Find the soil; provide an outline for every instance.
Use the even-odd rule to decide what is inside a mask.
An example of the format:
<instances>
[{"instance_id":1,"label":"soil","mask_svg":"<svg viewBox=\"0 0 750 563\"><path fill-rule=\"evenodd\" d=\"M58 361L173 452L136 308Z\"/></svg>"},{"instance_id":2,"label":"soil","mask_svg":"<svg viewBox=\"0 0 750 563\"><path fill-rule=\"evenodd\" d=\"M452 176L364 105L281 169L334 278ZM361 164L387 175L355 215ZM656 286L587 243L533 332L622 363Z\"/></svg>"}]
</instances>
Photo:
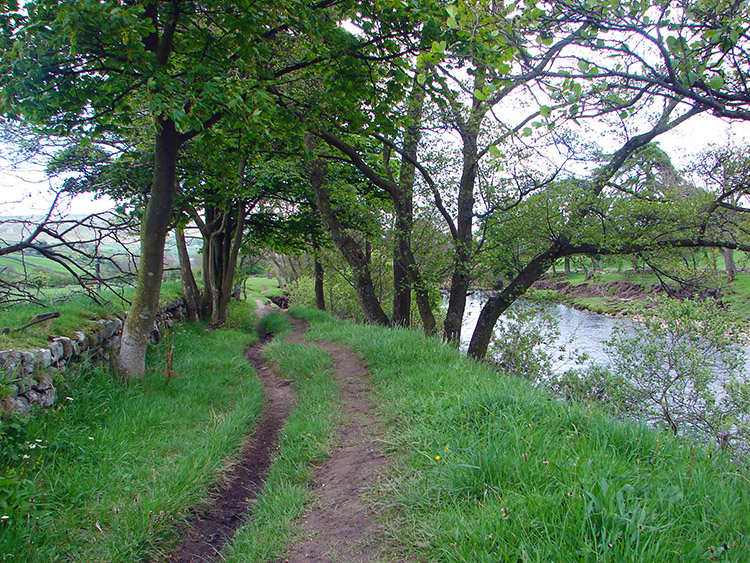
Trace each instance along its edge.
<instances>
[{"instance_id":1,"label":"soil","mask_svg":"<svg viewBox=\"0 0 750 563\"><path fill-rule=\"evenodd\" d=\"M243 446L239 459L228 471L216 494L213 504L206 510L195 515L183 540L168 561L175 563L194 563L220 560L221 550L237 529L247 518L255 500L261 491L270 465L273 450L277 443L279 433L296 402L296 393L287 380L282 380L276 371L267 365L262 355L263 344L273 336L268 334L260 334L260 342L246 350L245 356L254 368L262 384L266 398L266 405L260 421Z\"/></svg>"},{"instance_id":2,"label":"soil","mask_svg":"<svg viewBox=\"0 0 750 563\"><path fill-rule=\"evenodd\" d=\"M366 366L350 349L338 344L325 342L315 343L331 355L333 362L333 375L340 384L340 407L344 420L337 430L337 443L331 455L315 472L312 509L300 523L303 538L290 551L284 561L288 563L345 561L358 562L378 560L382 556L375 510L365 497L386 462L377 440L381 430L368 395L371 384ZM279 432L296 401L296 395L288 380L282 380L274 368L266 363L262 355L262 343L271 335L261 335L262 342L246 350L246 357L254 367L263 385L267 400L261 421L244 445L240 459L227 474L212 506L196 515L182 543L169 560L173 563L222 561L221 550L241 524L248 518L255 500L262 489ZM286 340L301 343L306 326L303 320L291 319L293 332ZM261 304L257 314L261 316L269 309Z\"/></svg>"},{"instance_id":3,"label":"soil","mask_svg":"<svg viewBox=\"0 0 750 563\"><path fill-rule=\"evenodd\" d=\"M564 295L576 298L603 297L613 303L633 301L645 301L650 297L663 295L665 291L664 287L659 284L653 283L646 286L637 283L624 280L611 282L586 282L574 285L566 281L556 281L552 278L535 283L534 288L539 289L555 290ZM678 298L696 298L702 301L709 298L720 299L722 295L717 290L695 287L687 285L670 290L670 296Z\"/></svg>"},{"instance_id":4,"label":"soil","mask_svg":"<svg viewBox=\"0 0 750 563\"><path fill-rule=\"evenodd\" d=\"M345 420L337 430L337 447L316 473L313 496L313 508L301 523L304 539L291 549L285 562L290 563L364 562L378 560L382 554L379 531L376 525L376 511L365 497L386 461L377 439L383 432L374 414L374 408L367 395L370 387L368 369L347 347L326 342L317 344L331 356L334 362L334 374L340 385L340 407Z\"/></svg>"}]
</instances>

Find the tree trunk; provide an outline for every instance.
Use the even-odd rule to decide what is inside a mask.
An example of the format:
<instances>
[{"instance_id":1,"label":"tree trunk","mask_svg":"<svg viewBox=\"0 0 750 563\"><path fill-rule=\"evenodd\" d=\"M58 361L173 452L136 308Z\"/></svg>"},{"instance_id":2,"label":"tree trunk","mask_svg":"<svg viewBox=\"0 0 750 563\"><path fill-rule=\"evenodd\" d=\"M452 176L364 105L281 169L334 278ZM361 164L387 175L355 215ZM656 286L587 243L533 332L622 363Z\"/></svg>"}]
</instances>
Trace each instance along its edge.
<instances>
[{"instance_id":1,"label":"tree trunk","mask_svg":"<svg viewBox=\"0 0 750 563\"><path fill-rule=\"evenodd\" d=\"M234 225L234 231L225 233L225 245L223 251L224 258L220 275L220 279L216 281L219 288L217 304L212 312L211 325L215 327L224 325L226 320L233 290L234 277L239 253L244 233L244 224L245 206L244 202L238 202L235 220L230 220L230 225ZM244 165L242 165L242 176L244 176Z\"/></svg>"},{"instance_id":2,"label":"tree trunk","mask_svg":"<svg viewBox=\"0 0 750 563\"><path fill-rule=\"evenodd\" d=\"M195 322L199 321L198 309L199 305L198 300L199 294L197 284L192 269L183 230L179 228L175 230L176 244L178 252L181 276L181 283L186 306L187 316L190 321Z\"/></svg>"},{"instance_id":3,"label":"tree trunk","mask_svg":"<svg viewBox=\"0 0 750 563\"><path fill-rule=\"evenodd\" d=\"M731 283L734 281L737 273L736 265L734 260L733 249L724 248L723 252L727 281Z\"/></svg>"},{"instance_id":4,"label":"tree trunk","mask_svg":"<svg viewBox=\"0 0 750 563\"><path fill-rule=\"evenodd\" d=\"M415 79L412 87L407 114L409 121L405 134L397 190L392 195L396 220L395 229L393 270L394 284L393 325L408 326L410 322L411 296L414 275L409 271L416 266L413 259L411 247L411 239L413 228L413 193L415 181L415 167L413 163L417 158L418 145L421 138L421 125L425 96L425 91Z\"/></svg>"},{"instance_id":5,"label":"tree trunk","mask_svg":"<svg viewBox=\"0 0 750 563\"><path fill-rule=\"evenodd\" d=\"M444 340L458 345L461 337L461 329L465 310L466 298L470 283L470 270L473 257L472 232L474 213L474 191L479 158L477 142L482 120L487 110L486 105L475 95L483 90L486 83L486 69L479 63L475 70L474 77L472 106L468 121L464 122L459 115L457 124L462 140L462 174L459 186L456 228L456 238L454 242L455 252L449 299L449 304L444 325Z\"/></svg>"},{"instance_id":6,"label":"tree trunk","mask_svg":"<svg viewBox=\"0 0 750 563\"><path fill-rule=\"evenodd\" d=\"M314 272L315 284L315 288L316 306L319 310L326 311L324 287L324 270L319 258L319 254L320 248L316 238L313 237Z\"/></svg>"},{"instance_id":7,"label":"tree trunk","mask_svg":"<svg viewBox=\"0 0 750 563\"><path fill-rule=\"evenodd\" d=\"M591 210L590 203L599 196L609 181L617 172L628 157L649 143L658 135L672 129L696 113L700 113L703 109L696 107L670 121L671 112L678 106L679 101L673 100L667 103L659 122L649 131L630 138L612 156L608 164L597 171L594 176L588 197L582 199L579 207L574 207L569 216L565 227L566 235L558 235L559 243L533 258L529 263L501 293L491 298L483 307L468 349L468 354L476 359L484 358L497 320L501 314L537 280L550 266L556 259L572 254L570 242L573 235Z\"/></svg>"},{"instance_id":8,"label":"tree trunk","mask_svg":"<svg viewBox=\"0 0 750 563\"><path fill-rule=\"evenodd\" d=\"M569 276L572 272L571 271L571 267L570 258L571 257L567 256L564 259L564 273Z\"/></svg>"},{"instance_id":9,"label":"tree trunk","mask_svg":"<svg viewBox=\"0 0 750 563\"><path fill-rule=\"evenodd\" d=\"M462 322L465 310L466 298L470 283L470 268L472 257L472 230L474 198L474 189L477 167L477 154L476 135L474 131L465 131L463 137L463 171L459 187L457 227L458 239L454 241L455 253L449 298L449 303L444 325L444 340L456 344L460 342Z\"/></svg>"},{"instance_id":10,"label":"tree trunk","mask_svg":"<svg viewBox=\"0 0 750 563\"><path fill-rule=\"evenodd\" d=\"M468 355L476 359L484 359L497 321L500 315L530 287L533 283L539 279L560 256L561 251L557 249L551 249L532 260L513 280L503 291L491 297L481 310L477 323L468 348Z\"/></svg>"},{"instance_id":11,"label":"tree trunk","mask_svg":"<svg viewBox=\"0 0 750 563\"><path fill-rule=\"evenodd\" d=\"M135 294L123 330L119 359L119 365L122 375L126 377L142 377L145 371L145 357L158 307L162 277L165 241L172 210L172 202L174 197L177 156L180 144L180 139L173 121L168 119L156 118L157 131L155 142L154 167L151 193L146 208L141 229L141 253Z\"/></svg>"},{"instance_id":12,"label":"tree trunk","mask_svg":"<svg viewBox=\"0 0 750 563\"><path fill-rule=\"evenodd\" d=\"M354 238L347 234L339 222L331 205L329 193L323 185L326 170L323 162L317 159L307 163L309 179L314 194L317 207L324 225L331 234L334 244L352 269L354 276L354 282L359 304L364 316L365 322L373 324L389 325L390 321L384 312L377 297L369 266L367 253L357 242ZM314 143L308 135L307 140L309 149L314 148Z\"/></svg>"}]
</instances>

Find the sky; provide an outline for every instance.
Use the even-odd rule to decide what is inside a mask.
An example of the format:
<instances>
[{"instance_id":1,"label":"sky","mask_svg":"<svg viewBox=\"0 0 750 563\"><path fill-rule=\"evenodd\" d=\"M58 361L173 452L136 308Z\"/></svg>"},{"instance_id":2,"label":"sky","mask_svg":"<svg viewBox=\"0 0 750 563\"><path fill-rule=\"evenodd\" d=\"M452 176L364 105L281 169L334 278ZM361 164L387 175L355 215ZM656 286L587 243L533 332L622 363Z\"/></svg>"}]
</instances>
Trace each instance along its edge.
<instances>
[{"instance_id":1,"label":"sky","mask_svg":"<svg viewBox=\"0 0 750 563\"><path fill-rule=\"evenodd\" d=\"M55 184L45 176L42 166L29 164L18 167L7 162L0 162L0 216L8 215L21 216L33 216L45 214L54 200L54 192ZM64 215L85 215L108 210L114 208L115 202L107 197L95 198L88 194L83 194L73 197L66 196L58 202L58 211Z\"/></svg>"},{"instance_id":2,"label":"sky","mask_svg":"<svg viewBox=\"0 0 750 563\"><path fill-rule=\"evenodd\" d=\"M662 135L657 138L660 147L668 153L678 169L688 165L692 157L703 148L711 144L723 145L730 141L739 146L750 144L750 123L740 122L730 123L708 115L701 115L693 118L674 130ZM46 213L54 198L54 181L47 178L41 165L29 163L19 167L0 160L0 215L34 216ZM107 197L95 198L87 193L72 198L66 197L59 202L58 209L62 215L84 215L108 210L114 208L115 202ZM604 135L598 142L602 145L607 145Z\"/></svg>"}]
</instances>

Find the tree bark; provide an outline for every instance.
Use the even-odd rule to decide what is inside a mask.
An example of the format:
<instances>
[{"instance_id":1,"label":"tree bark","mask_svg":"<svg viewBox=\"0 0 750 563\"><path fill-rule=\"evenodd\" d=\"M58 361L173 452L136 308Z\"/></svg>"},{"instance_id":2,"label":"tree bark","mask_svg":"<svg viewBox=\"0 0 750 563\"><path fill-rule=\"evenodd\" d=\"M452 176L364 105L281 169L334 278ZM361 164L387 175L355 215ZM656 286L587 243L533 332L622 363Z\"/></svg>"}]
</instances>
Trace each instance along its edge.
<instances>
[{"instance_id":1,"label":"tree bark","mask_svg":"<svg viewBox=\"0 0 750 563\"><path fill-rule=\"evenodd\" d=\"M462 322L465 310L466 298L470 284L470 269L472 258L472 230L474 202L474 190L478 160L477 151L477 137L475 131L466 129L462 134L463 140L463 169L459 188L457 226L458 238L454 242L454 258L449 297L449 303L444 324L444 340L456 344L460 342Z\"/></svg>"},{"instance_id":2,"label":"tree bark","mask_svg":"<svg viewBox=\"0 0 750 563\"><path fill-rule=\"evenodd\" d=\"M371 274L367 253L356 240L347 233L338 220L331 205L329 193L323 184L326 172L325 164L321 160L317 159L307 163L309 179L314 194L317 207L324 225L331 234L334 244L352 269L358 301L366 322L371 324L390 325L390 321L381 306L376 294ZM308 148L314 148L314 142L308 137Z\"/></svg>"},{"instance_id":3,"label":"tree bark","mask_svg":"<svg viewBox=\"0 0 750 563\"><path fill-rule=\"evenodd\" d=\"M226 321L228 313L228 307L232 296L234 280L239 252L241 246L244 233L244 226L245 206L244 202L240 201L237 206L236 215L236 219L231 221L234 227L233 233L226 233L226 248L224 255L223 267L220 274L220 281L218 282L219 292L216 306L212 312L211 325L215 327L223 325ZM242 172L244 176L244 165Z\"/></svg>"},{"instance_id":4,"label":"tree bark","mask_svg":"<svg viewBox=\"0 0 750 563\"><path fill-rule=\"evenodd\" d=\"M316 304L317 310L325 311L326 309L324 287L324 270L319 258L319 254L320 248L316 238L313 236L313 243L314 277Z\"/></svg>"},{"instance_id":5,"label":"tree bark","mask_svg":"<svg viewBox=\"0 0 750 563\"><path fill-rule=\"evenodd\" d=\"M551 249L535 258L499 293L491 297L483 307L481 311L468 348L468 355L476 359L481 359L485 356L494 331L494 327L500 315L530 287L535 281L539 279L561 255L561 249Z\"/></svg>"},{"instance_id":6,"label":"tree bark","mask_svg":"<svg viewBox=\"0 0 750 563\"><path fill-rule=\"evenodd\" d=\"M158 307L162 278L165 241L170 219L175 189L176 166L180 140L173 120L156 118L157 130L155 142L154 169L151 193L146 208L141 229L141 254L135 293L123 330L119 359L119 365L122 375L126 377L142 377L145 372L145 357Z\"/></svg>"},{"instance_id":7,"label":"tree bark","mask_svg":"<svg viewBox=\"0 0 750 563\"><path fill-rule=\"evenodd\" d=\"M199 321L199 301L198 303L199 292L192 269L183 230L179 228L175 230L176 244L178 252L181 276L181 283L186 306L187 316L190 321L195 322Z\"/></svg>"},{"instance_id":8,"label":"tree bark","mask_svg":"<svg viewBox=\"0 0 750 563\"><path fill-rule=\"evenodd\" d=\"M724 248L723 253L727 282L734 282L737 272L736 266L732 249Z\"/></svg>"},{"instance_id":9,"label":"tree bark","mask_svg":"<svg viewBox=\"0 0 750 563\"><path fill-rule=\"evenodd\" d=\"M456 228L456 238L454 242L454 261L449 298L449 304L444 323L444 340L457 345L460 341L462 324L465 311L466 298L470 283L470 270L473 257L472 231L474 212L474 192L479 158L477 141L482 120L488 107L475 95L483 90L486 83L486 69L479 63L475 69L473 89L474 96L468 120L464 121L460 115L456 115L457 126L462 139L462 173L459 186Z\"/></svg>"},{"instance_id":10,"label":"tree bark","mask_svg":"<svg viewBox=\"0 0 750 563\"><path fill-rule=\"evenodd\" d=\"M421 137L421 124L425 98L425 91L415 79L412 87L407 114L409 121L405 134L397 189L392 195L396 221L395 227L393 268L394 284L393 324L397 326L409 326L410 322L411 299L413 280L414 276L410 272L415 266L412 253L411 239L413 228L413 195L415 180L415 167L413 163L417 158L418 147Z\"/></svg>"}]
</instances>

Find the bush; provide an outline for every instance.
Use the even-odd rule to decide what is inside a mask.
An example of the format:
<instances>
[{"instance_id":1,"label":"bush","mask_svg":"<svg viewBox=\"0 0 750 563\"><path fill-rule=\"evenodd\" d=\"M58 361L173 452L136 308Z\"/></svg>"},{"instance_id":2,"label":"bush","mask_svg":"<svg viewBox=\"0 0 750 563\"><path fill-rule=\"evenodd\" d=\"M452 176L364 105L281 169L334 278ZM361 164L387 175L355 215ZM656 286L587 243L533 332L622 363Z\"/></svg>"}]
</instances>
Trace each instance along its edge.
<instances>
[{"instance_id":1,"label":"bush","mask_svg":"<svg viewBox=\"0 0 750 563\"><path fill-rule=\"evenodd\" d=\"M612 338L607 344L614 367L594 366L582 371L573 371L550 380L548 388L562 398L598 403L615 412L664 426L673 434L692 434L723 449L732 444L738 453L747 454L750 435L750 384L739 377L744 368L744 352L736 345L739 326L727 311L712 301L676 300L663 298L655 302L653 309L644 311L643 321L633 329L615 328Z\"/></svg>"},{"instance_id":2,"label":"bush","mask_svg":"<svg viewBox=\"0 0 750 563\"><path fill-rule=\"evenodd\" d=\"M545 302L517 302L505 312L496 326L489 348L489 354L502 371L522 377L536 383L548 379L552 374L553 353L546 346L559 337L558 323Z\"/></svg>"},{"instance_id":3,"label":"bush","mask_svg":"<svg viewBox=\"0 0 750 563\"><path fill-rule=\"evenodd\" d=\"M744 444L750 434L748 411L750 403L750 385L738 377L744 368L744 352L735 344L739 330L736 320L712 300L705 301L660 299L652 310L646 312L643 321L631 335L617 328L608 344L612 353L614 368L624 380L628 399L625 408L651 421L664 423L672 433L690 432L712 440L720 447L726 447L732 439Z\"/></svg>"}]
</instances>

